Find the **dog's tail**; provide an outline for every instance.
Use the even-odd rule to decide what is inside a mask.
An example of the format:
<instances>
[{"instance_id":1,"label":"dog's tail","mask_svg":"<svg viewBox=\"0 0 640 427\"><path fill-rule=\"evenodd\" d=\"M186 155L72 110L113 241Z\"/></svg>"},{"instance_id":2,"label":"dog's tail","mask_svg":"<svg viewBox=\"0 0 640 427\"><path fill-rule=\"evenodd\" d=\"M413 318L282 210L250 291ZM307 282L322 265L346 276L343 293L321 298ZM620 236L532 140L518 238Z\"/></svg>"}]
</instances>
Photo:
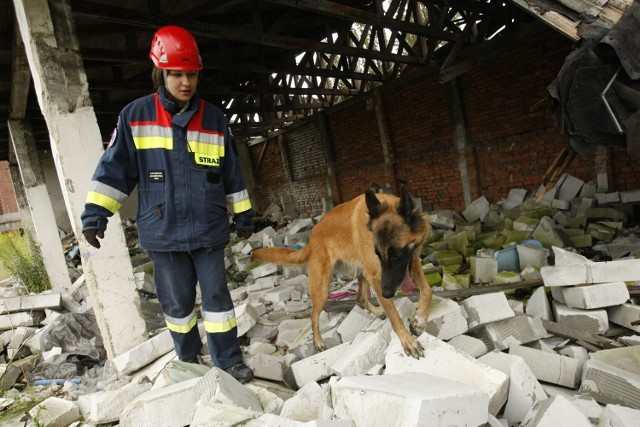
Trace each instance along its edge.
<instances>
[{"instance_id":1,"label":"dog's tail","mask_svg":"<svg viewBox=\"0 0 640 427\"><path fill-rule=\"evenodd\" d=\"M309 257L309 246L306 246L299 250L281 247L275 248L265 248L257 249L252 252L252 258L258 260L283 265L297 265L305 263Z\"/></svg>"}]
</instances>

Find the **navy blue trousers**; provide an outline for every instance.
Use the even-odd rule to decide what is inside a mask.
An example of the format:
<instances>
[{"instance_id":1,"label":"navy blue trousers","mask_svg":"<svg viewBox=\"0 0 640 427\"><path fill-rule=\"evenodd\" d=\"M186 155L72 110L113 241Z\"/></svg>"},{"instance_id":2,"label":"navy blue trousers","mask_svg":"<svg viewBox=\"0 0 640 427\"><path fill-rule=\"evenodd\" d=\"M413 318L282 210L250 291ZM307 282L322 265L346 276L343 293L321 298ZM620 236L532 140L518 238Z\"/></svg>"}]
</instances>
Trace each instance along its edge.
<instances>
[{"instance_id":1,"label":"navy blue trousers","mask_svg":"<svg viewBox=\"0 0 640 427\"><path fill-rule=\"evenodd\" d=\"M148 252L154 263L154 281L159 302L164 313L167 325L171 332L176 352L180 360L192 360L201 352L202 343L198 329L195 309L196 287L199 282L202 298L202 314L212 361L215 366L225 369L243 360L237 335L237 326L233 304L227 285L224 261L224 249L204 248L189 252Z\"/></svg>"}]
</instances>

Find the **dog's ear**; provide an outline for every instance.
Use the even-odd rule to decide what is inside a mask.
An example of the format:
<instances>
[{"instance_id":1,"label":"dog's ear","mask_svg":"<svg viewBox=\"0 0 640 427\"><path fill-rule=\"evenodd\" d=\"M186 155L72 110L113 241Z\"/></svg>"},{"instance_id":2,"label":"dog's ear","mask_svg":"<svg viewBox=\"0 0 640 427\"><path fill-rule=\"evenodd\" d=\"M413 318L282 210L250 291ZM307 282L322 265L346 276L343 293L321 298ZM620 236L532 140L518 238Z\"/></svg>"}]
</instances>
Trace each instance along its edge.
<instances>
[{"instance_id":1,"label":"dog's ear","mask_svg":"<svg viewBox=\"0 0 640 427\"><path fill-rule=\"evenodd\" d=\"M370 219L374 219L378 217L384 210L382 204L378 199L372 189L367 189L365 192L365 197L366 203L369 213Z\"/></svg>"},{"instance_id":2,"label":"dog's ear","mask_svg":"<svg viewBox=\"0 0 640 427\"><path fill-rule=\"evenodd\" d=\"M418 230L424 226L424 218L421 213L421 210L416 206L412 197L408 190L403 186L401 189L400 201L397 207L397 212L401 215L412 230Z\"/></svg>"}]
</instances>

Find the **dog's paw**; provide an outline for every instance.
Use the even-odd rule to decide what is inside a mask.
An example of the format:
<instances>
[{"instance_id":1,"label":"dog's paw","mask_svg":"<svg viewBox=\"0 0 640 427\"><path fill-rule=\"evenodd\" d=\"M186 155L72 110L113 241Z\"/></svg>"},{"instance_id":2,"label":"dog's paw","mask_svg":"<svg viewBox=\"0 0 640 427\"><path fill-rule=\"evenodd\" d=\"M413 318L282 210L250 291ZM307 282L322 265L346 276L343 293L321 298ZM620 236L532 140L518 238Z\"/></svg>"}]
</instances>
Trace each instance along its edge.
<instances>
[{"instance_id":1,"label":"dog's paw","mask_svg":"<svg viewBox=\"0 0 640 427\"><path fill-rule=\"evenodd\" d=\"M406 355L413 357L417 359L424 356L424 349L420 342L414 339L409 342L402 344Z\"/></svg>"},{"instance_id":2,"label":"dog's paw","mask_svg":"<svg viewBox=\"0 0 640 427\"><path fill-rule=\"evenodd\" d=\"M317 352L321 352L325 350L326 348L323 340L321 338L317 340L315 338L314 341L314 347Z\"/></svg>"},{"instance_id":3,"label":"dog's paw","mask_svg":"<svg viewBox=\"0 0 640 427\"><path fill-rule=\"evenodd\" d=\"M410 329L413 334L417 336L421 335L426 329L428 321L428 319L422 318L416 316L411 320L410 325Z\"/></svg>"}]
</instances>

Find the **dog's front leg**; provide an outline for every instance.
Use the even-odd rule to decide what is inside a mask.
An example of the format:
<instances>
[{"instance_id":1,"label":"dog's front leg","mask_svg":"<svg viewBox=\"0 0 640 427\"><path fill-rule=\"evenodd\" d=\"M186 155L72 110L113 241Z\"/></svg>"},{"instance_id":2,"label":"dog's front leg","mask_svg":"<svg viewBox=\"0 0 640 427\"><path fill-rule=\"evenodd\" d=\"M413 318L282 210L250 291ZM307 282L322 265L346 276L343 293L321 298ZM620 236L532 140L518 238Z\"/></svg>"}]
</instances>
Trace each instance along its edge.
<instances>
[{"instance_id":1,"label":"dog's front leg","mask_svg":"<svg viewBox=\"0 0 640 427\"><path fill-rule=\"evenodd\" d=\"M415 315L410 325L411 330L414 334L419 336L425 331L429 318L432 300L432 290L423 272L420 259L413 257L412 266L413 280L418 284L420 291L420 297L417 306Z\"/></svg>"},{"instance_id":2,"label":"dog's front leg","mask_svg":"<svg viewBox=\"0 0 640 427\"><path fill-rule=\"evenodd\" d=\"M398 336L404 349L406 355L411 356L417 359L424 355L424 349L420 343L406 328L399 314L396 309L392 299L386 299L380 295L376 295L379 301L391 322L393 329Z\"/></svg>"}]
</instances>

